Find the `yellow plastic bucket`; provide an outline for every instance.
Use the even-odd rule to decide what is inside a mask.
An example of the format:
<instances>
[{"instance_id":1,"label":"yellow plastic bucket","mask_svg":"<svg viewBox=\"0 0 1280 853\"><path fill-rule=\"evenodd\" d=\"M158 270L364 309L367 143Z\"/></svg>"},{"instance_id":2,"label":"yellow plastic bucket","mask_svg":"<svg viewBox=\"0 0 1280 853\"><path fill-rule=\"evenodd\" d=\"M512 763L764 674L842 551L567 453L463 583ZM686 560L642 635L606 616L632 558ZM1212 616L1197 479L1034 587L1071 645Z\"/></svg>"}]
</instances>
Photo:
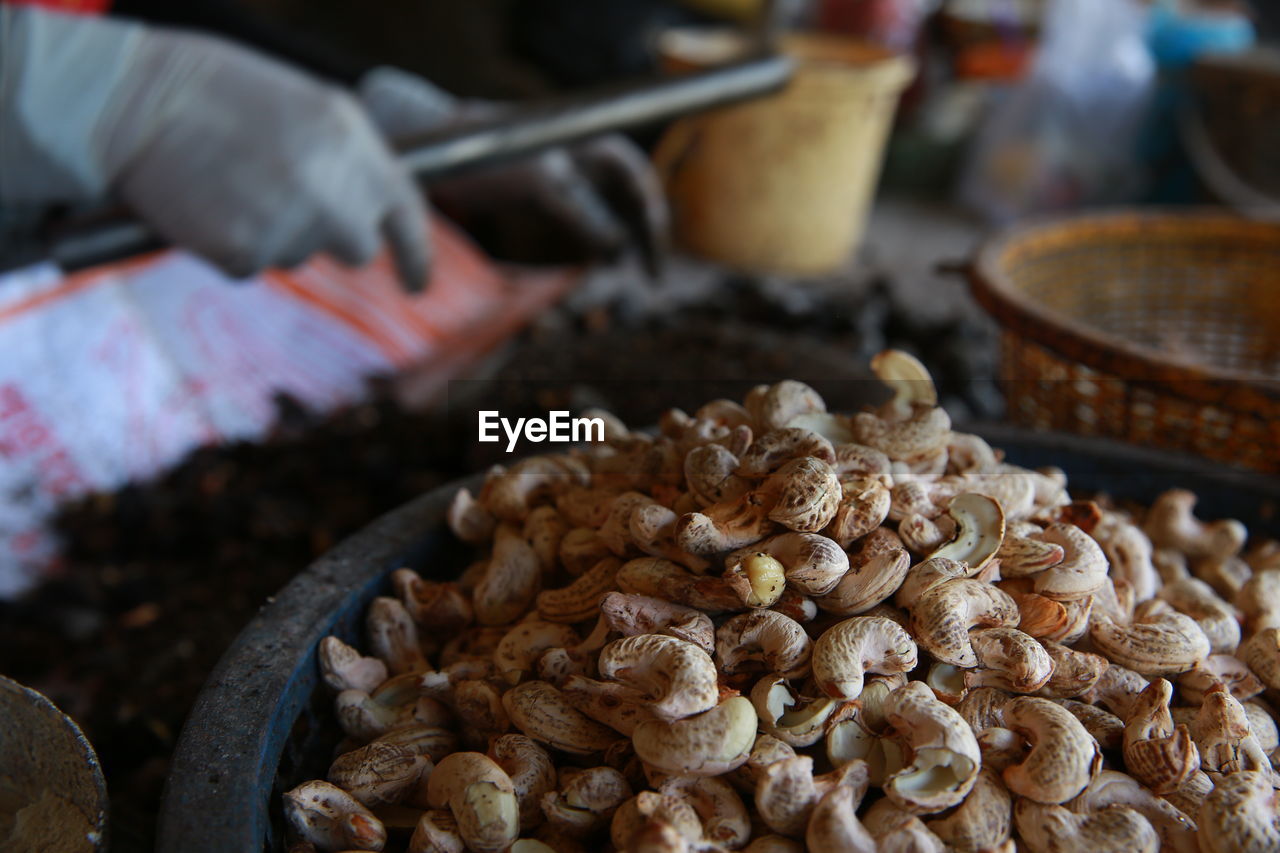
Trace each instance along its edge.
<instances>
[{"instance_id":1,"label":"yellow plastic bucket","mask_svg":"<svg viewBox=\"0 0 1280 853\"><path fill-rule=\"evenodd\" d=\"M800 61L791 84L780 94L682 120L671 127L660 142L654 159L669 194L677 240L690 251L740 269L814 275L844 266L861 240L899 96L914 75L913 60L864 43L836 36L797 34L784 39L782 49ZM659 39L659 49L668 70L685 71L725 60L727 36L723 31L673 30Z\"/></svg>"}]
</instances>

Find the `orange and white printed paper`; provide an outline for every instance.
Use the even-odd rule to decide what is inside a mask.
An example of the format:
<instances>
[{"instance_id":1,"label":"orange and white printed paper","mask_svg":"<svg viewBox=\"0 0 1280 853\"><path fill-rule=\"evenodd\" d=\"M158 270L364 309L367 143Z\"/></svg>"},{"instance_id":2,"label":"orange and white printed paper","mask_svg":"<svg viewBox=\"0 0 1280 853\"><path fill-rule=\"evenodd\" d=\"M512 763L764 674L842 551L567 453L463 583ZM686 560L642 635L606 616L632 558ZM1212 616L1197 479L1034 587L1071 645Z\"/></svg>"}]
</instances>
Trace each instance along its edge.
<instances>
[{"instance_id":1,"label":"orange and white printed paper","mask_svg":"<svg viewBox=\"0 0 1280 853\"><path fill-rule=\"evenodd\" d=\"M61 501L155 476L199 444L261 437L273 425L275 395L284 391L317 411L358 400L368 376L412 368L417 373L440 373L440 383L506 337L567 289L573 278L566 272L534 273L496 268L449 224L437 220L432 230L435 249L433 281L423 296L409 297L400 290L385 256L365 269L350 270L322 256L291 272L273 271L250 281L232 282L197 257L171 251L66 277L45 266L0 278L0 598L19 594L57 565L57 545L44 524Z\"/></svg>"}]
</instances>

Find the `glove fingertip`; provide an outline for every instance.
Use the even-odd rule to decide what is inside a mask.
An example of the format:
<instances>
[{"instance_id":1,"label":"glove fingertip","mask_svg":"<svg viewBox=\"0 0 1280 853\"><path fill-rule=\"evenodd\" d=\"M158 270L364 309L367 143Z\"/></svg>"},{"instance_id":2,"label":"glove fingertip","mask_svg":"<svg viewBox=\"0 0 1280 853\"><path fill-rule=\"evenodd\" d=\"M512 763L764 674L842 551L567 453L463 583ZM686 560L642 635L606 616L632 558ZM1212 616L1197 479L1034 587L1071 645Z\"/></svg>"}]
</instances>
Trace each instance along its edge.
<instances>
[{"instance_id":1,"label":"glove fingertip","mask_svg":"<svg viewBox=\"0 0 1280 853\"><path fill-rule=\"evenodd\" d=\"M255 277L266 269L266 264L257 262L247 257L217 258L205 256L214 264L229 278L238 282L245 281Z\"/></svg>"},{"instance_id":2,"label":"glove fingertip","mask_svg":"<svg viewBox=\"0 0 1280 853\"><path fill-rule=\"evenodd\" d=\"M423 292L427 286L430 272L432 256L428 226L424 213L419 206L395 208L388 217L384 231L398 277L407 292L415 294Z\"/></svg>"}]
</instances>

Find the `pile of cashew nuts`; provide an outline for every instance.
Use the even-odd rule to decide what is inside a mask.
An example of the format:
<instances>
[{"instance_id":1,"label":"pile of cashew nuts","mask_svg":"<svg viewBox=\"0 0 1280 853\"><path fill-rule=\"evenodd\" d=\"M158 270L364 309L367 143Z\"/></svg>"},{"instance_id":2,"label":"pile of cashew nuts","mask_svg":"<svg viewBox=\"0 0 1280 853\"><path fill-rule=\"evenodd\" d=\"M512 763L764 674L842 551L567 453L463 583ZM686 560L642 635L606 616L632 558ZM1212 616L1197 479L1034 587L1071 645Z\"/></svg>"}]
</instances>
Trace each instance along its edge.
<instances>
[{"instance_id":1,"label":"pile of cashew nuts","mask_svg":"<svg viewBox=\"0 0 1280 853\"><path fill-rule=\"evenodd\" d=\"M694 413L666 412L656 435L632 432L606 413L606 441L493 469L478 494L459 491L448 514L453 533L485 555L450 582L429 581L407 568L393 573L394 596L378 597L367 611L367 655L331 636L317 650L345 737L325 780L307 781L283 795L292 852L397 849L415 853L768 851L1107 851L1280 851L1277 709L1280 696L1280 543L1250 542L1237 520L1200 521L1191 492L1170 490L1143 511L1070 498L1062 471L1013 467L981 438L953 430L922 364L892 350L872 362L893 399L852 416L829 413L817 392L795 380L754 388L742 403L716 399Z\"/></svg>"}]
</instances>

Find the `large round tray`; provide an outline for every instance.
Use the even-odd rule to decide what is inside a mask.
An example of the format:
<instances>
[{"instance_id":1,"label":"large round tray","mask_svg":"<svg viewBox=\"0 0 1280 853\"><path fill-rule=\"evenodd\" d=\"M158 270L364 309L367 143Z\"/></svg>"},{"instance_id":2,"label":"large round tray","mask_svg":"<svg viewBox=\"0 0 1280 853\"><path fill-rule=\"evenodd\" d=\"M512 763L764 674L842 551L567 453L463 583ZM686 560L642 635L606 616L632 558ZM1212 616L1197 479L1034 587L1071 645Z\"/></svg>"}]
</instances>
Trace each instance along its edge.
<instances>
[{"instance_id":1,"label":"large round tray","mask_svg":"<svg viewBox=\"0 0 1280 853\"><path fill-rule=\"evenodd\" d=\"M389 572L407 565L430 577L448 577L466 562L466 549L451 538L442 520L449 501L458 486L477 484L471 479L438 489L384 516L345 541L293 579L243 630L216 666L190 713L176 750L161 811L158 850L162 853L235 853L283 849L279 792L305 779L323 777L339 735L332 717L330 695L319 687L315 654L318 640L331 633L355 642L367 602L387 590ZM1004 425L969 426L1006 451L1009 461L1026 466L1056 465L1066 470L1074 491L1105 491L1118 498L1149 500L1164 489L1177 486L1191 489L1201 497L1196 511L1205 518L1234 517L1246 522L1252 532L1280 536L1280 481L1206 462L1097 439L1054 434L1034 434Z\"/></svg>"}]
</instances>

